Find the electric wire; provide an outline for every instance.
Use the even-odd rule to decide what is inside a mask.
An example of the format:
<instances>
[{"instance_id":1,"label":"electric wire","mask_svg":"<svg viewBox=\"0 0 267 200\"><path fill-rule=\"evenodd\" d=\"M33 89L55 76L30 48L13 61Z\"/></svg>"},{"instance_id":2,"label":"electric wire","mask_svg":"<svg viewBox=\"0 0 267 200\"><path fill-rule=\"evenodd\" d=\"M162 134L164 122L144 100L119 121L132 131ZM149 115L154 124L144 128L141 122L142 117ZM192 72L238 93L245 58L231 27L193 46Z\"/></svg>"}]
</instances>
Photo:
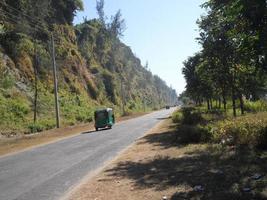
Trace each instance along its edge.
<instances>
[{"instance_id":1,"label":"electric wire","mask_svg":"<svg viewBox=\"0 0 267 200\"><path fill-rule=\"evenodd\" d=\"M13 19L13 23L14 22L17 24L19 24L20 19L19 18L19 17L9 12L3 10L2 9L0 13L4 18L6 17L11 18ZM40 31L47 31L47 30L43 28L45 27L47 28L49 28L44 25L44 27L41 27L40 25L36 24L33 23L33 22L26 19L30 26L31 25L29 28L33 30L35 28L39 30Z\"/></svg>"},{"instance_id":2,"label":"electric wire","mask_svg":"<svg viewBox=\"0 0 267 200\"><path fill-rule=\"evenodd\" d=\"M19 21L20 21L18 17L13 14L10 13L6 11L1 10L4 12L0 12L0 16L1 16L6 19L10 22L11 22L16 25L19 25ZM35 31L45 32L49 31L47 32L53 33L47 29L43 29L45 28L39 26L39 25L34 24L33 22L27 21L27 24L28 22L30 26L27 27L27 29L29 29L34 32ZM56 40L55 39L55 44L59 45L60 43ZM44 25L44 27L48 28L48 27Z\"/></svg>"},{"instance_id":3,"label":"electric wire","mask_svg":"<svg viewBox=\"0 0 267 200\"><path fill-rule=\"evenodd\" d=\"M0 5L1 4L7 8L12 10L24 16L25 17L27 17L30 21L31 19L34 24L36 23L40 25L41 25L39 21L33 18L31 18L33 17L26 14L26 13L11 6L6 3L0 1ZM51 29L53 28L48 25L47 27Z\"/></svg>"}]
</instances>

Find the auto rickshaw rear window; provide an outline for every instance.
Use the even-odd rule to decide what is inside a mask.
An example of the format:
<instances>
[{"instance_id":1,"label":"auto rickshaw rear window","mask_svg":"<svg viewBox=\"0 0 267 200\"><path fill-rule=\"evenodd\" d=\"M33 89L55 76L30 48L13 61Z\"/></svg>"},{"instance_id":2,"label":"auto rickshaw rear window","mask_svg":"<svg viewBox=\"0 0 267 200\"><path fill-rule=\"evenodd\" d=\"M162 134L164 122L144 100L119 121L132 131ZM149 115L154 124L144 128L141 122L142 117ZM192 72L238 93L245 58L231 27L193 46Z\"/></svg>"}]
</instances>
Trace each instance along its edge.
<instances>
[{"instance_id":1,"label":"auto rickshaw rear window","mask_svg":"<svg viewBox=\"0 0 267 200\"><path fill-rule=\"evenodd\" d=\"M96 116L95 117L100 120L102 119L106 119L107 117L107 112L105 111L101 112L96 112Z\"/></svg>"}]
</instances>

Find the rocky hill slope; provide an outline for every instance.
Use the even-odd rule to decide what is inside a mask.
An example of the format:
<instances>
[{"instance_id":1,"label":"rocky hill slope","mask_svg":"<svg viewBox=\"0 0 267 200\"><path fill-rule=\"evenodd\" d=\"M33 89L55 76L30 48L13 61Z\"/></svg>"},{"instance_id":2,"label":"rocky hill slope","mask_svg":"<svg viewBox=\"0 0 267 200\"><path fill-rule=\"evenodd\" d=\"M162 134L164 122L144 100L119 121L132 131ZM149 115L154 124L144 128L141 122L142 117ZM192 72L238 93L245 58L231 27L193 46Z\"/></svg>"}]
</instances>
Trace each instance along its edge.
<instances>
[{"instance_id":1,"label":"rocky hill slope","mask_svg":"<svg viewBox=\"0 0 267 200\"><path fill-rule=\"evenodd\" d=\"M140 61L133 53L129 47L121 42L119 38L123 22L119 11L108 24L102 18L89 20L85 19L83 23L73 26L73 19L76 12L82 8L82 2L78 0L61 0L57 1L41 0L26 0L22 1L2 0L0 4L0 134L29 133L55 127L54 93L51 49L51 34L55 40L55 49L58 72L58 82L61 124L65 126L72 125L82 122L88 122L92 120L93 112L97 107L113 107L118 115L122 115L122 105L125 104L125 114L152 109L156 109L176 100L176 91L167 86L165 82L157 76L153 75L147 68L142 66Z\"/></svg>"}]
</instances>

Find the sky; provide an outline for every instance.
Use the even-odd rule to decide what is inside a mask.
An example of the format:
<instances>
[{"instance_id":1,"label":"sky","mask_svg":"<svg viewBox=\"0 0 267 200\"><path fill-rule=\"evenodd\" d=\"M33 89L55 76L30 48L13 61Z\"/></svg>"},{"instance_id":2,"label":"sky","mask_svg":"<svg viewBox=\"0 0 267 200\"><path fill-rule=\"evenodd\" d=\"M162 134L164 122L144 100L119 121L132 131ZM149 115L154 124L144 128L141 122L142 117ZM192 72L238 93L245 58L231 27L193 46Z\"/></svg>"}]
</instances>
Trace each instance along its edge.
<instances>
[{"instance_id":1,"label":"sky","mask_svg":"<svg viewBox=\"0 0 267 200\"><path fill-rule=\"evenodd\" d=\"M167 84L176 90L179 95L185 88L185 81L182 74L183 61L184 61L198 51L200 47L195 39L198 35L198 28L195 21L206 12L199 6L206 1L204 0L105 0L105 15L109 17L114 14L120 9L125 20L126 24L126 29L124 35L121 39L126 45L130 46L135 55L142 60L143 67L148 62L149 69L155 74L162 78ZM88 19L97 18L96 7L96 0L83 0L84 4L84 11L78 12L75 18L74 24L83 22L84 16Z\"/></svg>"}]
</instances>

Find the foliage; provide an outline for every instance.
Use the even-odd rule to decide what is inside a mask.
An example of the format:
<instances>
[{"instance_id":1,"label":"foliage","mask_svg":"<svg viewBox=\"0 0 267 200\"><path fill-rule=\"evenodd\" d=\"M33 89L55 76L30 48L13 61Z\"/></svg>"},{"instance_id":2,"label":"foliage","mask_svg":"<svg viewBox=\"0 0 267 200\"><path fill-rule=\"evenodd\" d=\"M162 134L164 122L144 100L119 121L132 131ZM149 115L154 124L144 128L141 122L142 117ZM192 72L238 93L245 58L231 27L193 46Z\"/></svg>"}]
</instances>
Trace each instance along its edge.
<instances>
[{"instance_id":1,"label":"foliage","mask_svg":"<svg viewBox=\"0 0 267 200\"><path fill-rule=\"evenodd\" d=\"M215 141L227 140L231 143L237 145L246 145L263 149L267 149L267 142L266 138L267 134L267 115L266 111L261 113L254 114L250 114L246 116L242 116L235 119L227 119L223 121L217 123L213 128L212 133L213 131L213 136Z\"/></svg>"},{"instance_id":2,"label":"foliage","mask_svg":"<svg viewBox=\"0 0 267 200\"><path fill-rule=\"evenodd\" d=\"M178 142L183 144L187 144L209 142L212 136L209 130L209 129L206 128L200 125L194 126L190 125L186 125L182 124L183 125L178 126L177 130L177 134Z\"/></svg>"},{"instance_id":3,"label":"foliage","mask_svg":"<svg viewBox=\"0 0 267 200\"><path fill-rule=\"evenodd\" d=\"M233 115L237 116L237 105L236 101L238 100L241 114L244 114L245 110L244 99L251 98L255 100L266 94L266 79L267 75L266 64L266 40L263 39L267 32L266 25L267 23L266 18L267 14L266 1L261 0L257 1L241 1L237 0L229 1L209 0L201 6L206 9L207 14L202 16L197 23L200 29L200 36L197 41L202 45L202 50L193 56L188 58L184 63L183 73L187 82L186 91L188 96L195 101L196 104L201 104L206 100L208 109L212 109L212 103L214 99L223 103L225 112L227 107L227 99L231 99L232 103Z\"/></svg>"},{"instance_id":4,"label":"foliage","mask_svg":"<svg viewBox=\"0 0 267 200\"><path fill-rule=\"evenodd\" d=\"M175 123L179 123L183 120L182 119L183 116L181 112L174 112L172 115L172 121Z\"/></svg>"},{"instance_id":5,"label":"foliage","mask_svg":"<svg viewBox=\"0 0 267 200\"><path fill-rule=\"evenodd\" d=\"M247 101L244 108L247 112L254 112L267 111L267 101L265 100L259 100L254 102L250 101Z\"/></svg>"},{"instance_id":6,"label":"foliage","mask_svg":"<svg viewBox=\"0 0 267 200\"><path fill-rule=\"evenodd\" d=\"M194 125L199 123L203 120L202 119L201 113L196 110L192 107L183 107L181 111L182 113L182 123L188 125Z\"/></svg>"},{"instance_id":7,"label":"foliage","mask_svg":"<svg viewBox=\"0 0 267 200\"><path fill-rule=\"evenodd\" d=\"M0 78L0 88L6 89L4 90L11 89L13 86L14 88L15 82L15 78L11 75L8 74Z\"/></svg>"},{"instance_id":8,"label":"foliage","mask_svg":"<svg viewBox=\"0 0 267 200\"><path fill-rule=\"evenodd\" d=\"M177 125L177 137L178 141L185 144L192 143L209 142L220 143L224 145L249 146L247 147L262 149L267 149L267 113L263 112L253 113L242 116L235 118L223 115L219 112L211 112L206 109L202 108L196 108L188 107L190 108L185 108L174 113L172 119ZM199 120L195 120L193 124L191 124L184 120L185 118L192 119L195 114L199 117L200 116Z\"/></svg>"}]
</instances>

